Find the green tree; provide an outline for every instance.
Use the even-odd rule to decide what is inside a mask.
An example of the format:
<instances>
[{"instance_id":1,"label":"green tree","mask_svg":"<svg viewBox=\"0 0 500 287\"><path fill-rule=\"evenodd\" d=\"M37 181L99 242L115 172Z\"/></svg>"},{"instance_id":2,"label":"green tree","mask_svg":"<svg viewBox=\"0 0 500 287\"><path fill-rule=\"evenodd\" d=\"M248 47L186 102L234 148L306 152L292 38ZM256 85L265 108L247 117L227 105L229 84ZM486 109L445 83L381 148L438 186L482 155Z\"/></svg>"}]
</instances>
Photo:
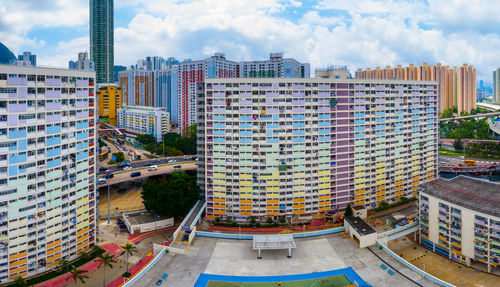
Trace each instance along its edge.
<instances>
[{"instance_id":1,"label":"green tree","mask_svg":"<svg viewBox=\"0 0 500 287\"><path fill-rule=\"evenodd\" d=\"M458 113L458 109L457 106L453 106L453 110L452 108L453 113Z\"/></svg>"},{"instance_id":2,"label":"green tree","mask_svg":"<svg viewBox=\"0 0 500 287\"><path fill-rule=\"evenodd\" d=\"M88 252L84 251L80 251L79 254L80 258L84 259L88 259L90 256L90 254Z\"/></svg>"},{"instance_id":3,"label":"green tree","mask_svg":"<svg viewBox=\"0 0 500 287\"><path fill-rule=\"evenodd\" d=\"M156 137L150 134L141 134L136 136L135 140L140 143L144 146L148 144L156 144Z\"/></svg>"},{"instance_id":4,"label":"green tree","mask_svg":"<svg viewBox=\"0 0 500 287\"><path fill-rule=\"evenodd\" d=\"M383 209L385 209L389 208L389 203L385 202L387 201L382 201L381 203L380 201L379 207Z\"/></svg>"},{"instance_id":5,"label":"green tree","mask_svg":"<svg viewBox=\"0 0 500 287\"><path fill-rule=\"evenodd\" d=\"M461 152L459 151L463 151L464 147L463 140L462 142L461 138L459 138L454 141L453 146L455 150Z\"/></svg>"},{"instance_id":6,"label":"green tree","mask_svg":"<svg viewBox=\"0 0 500 287\"><path fill-rule=\"evenodd\" d=\"M14 286L21 287L27 287L28 285L28 284L24 278L20 276L18 278L17 276L15 280L14 281Z\"/></svg>"},{"instance_id":7,"label":"green tree","mask_svg":"<svg viewBox=\"0 0 500 287\"><path fill-rule=\"evenodd\" d=\"M149 151L150 152L154 152L156 149L156 144L154 143L148 143L144 145L143 145L145 150Z\"/></svg>"},{"instance_id":8,"label":"green tree","mask_svg":"<svg viewBox=\"0 0 500 287\"><path fill-rule=\"evenodd\" d=\"M440 118L444 119L442 118L452 118L454 114L452 109L445 109L442 113L440 117Z\"/></svg>"},{"instance_id":9,"label":"green tree","mask_svg":"<svg viewBox=\"0 0 500 287\"><path fill-rule=\"evenodd\" d=\"M69 271L68 279L67 277L67 282L70 278L73 279L75 286L77 286L77 282L78 280L83 284L85 284L85 280L89 278L89 277L85 275L87 272L88 271L81 270L74 267Z\"/></svg>"},{"instance_id":10,"label":"green tree","mask_svg":"<svg viewBox=\"0 0 500 287\"><path fill-rule=\"evenodd\" d=\"M125 251L126 255L127 268L127 272L129 271L128 266L129 268L128 259L129 255L131 255L135 252L137 252L137 247L130 243L128 243L121 248Z\"/></svg>"},{"instance_id":11,"label":"green tree","mask_svg":"<svg viewBox=\"0 0 500 287\"><path fill-rule=\"evenodd\" d=\"M104 267L103 272L103 287L107 286L106 285L106 267L113 268L113 264L116 263L116 260L114 260L112 255L108 253L104 253L106 254L102 254L98 255L98 257L97 261L99 262L99 267L103 266Z\"/></svg>"},{"instance_id":12,"label":"green tree","mask_svg":"<svg viewBox=\"0 0 500 287\"><path fill-rule=\"evenodd\" d=\"M344 213L344 217L349 217L353 215L353 211L349 202L345 209Z\"/></svg>"},{"instance_id":13,"label":"green tree","mask_svg":"<svg viewBox=\"0 0 500 287\"><path fill-rule=\"evenodd\" d=\"M58 261L58 264L61 271L62 271L66 270L67 271L66 269L69 265L69 261L65 259L62 259Z\"/></svg>"},{"instance_id":14,"label":"green tree","mask_svg":"<svg viewBox=\"0 0 500 287\"><path fill-rule=\"evenodd\" d=\"M196 178L187 174L183 171L174 171L170 179L165 182L156 182L148 183L143 185L143 192L141 193L145 207L148 211L152 211L167 216L184 216L196 202L199 198L200 190L196 182Z\"/></svg>"},{"instance_id":15,"label":"green tree","mask_svg":"<svg viewBox=\"0 0 500 287\"><path fill-rule=\"evenodd\" d=\"M253 216L250 220L250 224L254 226L255 226L257 222L255 218Z\"/></svg>"},{"instance_id":16,"label":"green tree","mask_svg":"<svg viewBox=\"0 0 500 287\"><path fill-rule=\"evenodd\" d=\"M124 153L120 151L120 152L113 153L112 155L115 156L115 162L119 162L118 163L125 161L125 157Z\"/></svg>"}]
</instances>

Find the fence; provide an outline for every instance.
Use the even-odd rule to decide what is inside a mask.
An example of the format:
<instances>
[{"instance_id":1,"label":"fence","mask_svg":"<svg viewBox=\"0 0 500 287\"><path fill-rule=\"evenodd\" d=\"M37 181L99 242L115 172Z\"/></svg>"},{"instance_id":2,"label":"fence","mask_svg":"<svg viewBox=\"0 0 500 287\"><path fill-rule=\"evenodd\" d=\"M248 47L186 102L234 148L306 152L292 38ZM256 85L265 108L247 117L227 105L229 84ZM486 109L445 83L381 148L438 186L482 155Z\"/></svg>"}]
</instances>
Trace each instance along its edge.
<instances>
[{"instance_id":1,"label":"fence","mask_svg":"<svg viewBox=\"0 0 500 287\"><path fill-rule=\"evenodd\" d=\"M201 231L197 231L196 234L198 236L210 237L215 238L235 239L252 240L253 238L253 234L230 234L210 232ZM344 227L337 227L339 228L334 228L308 232L296 233L290 233L295 238L302 238L316 236L324 235L342 232L344 231Z\"/></svg>"},{"instance_id":2,"label":"fence","mask_svg":"<svg viewBox=\"0 0 500 287\"><path fill-rule=\"evenodd\" d=\"M155 264L166 254L166 247L164 247L162 252L161 252L150 262L139 272L137 274L124 284L123 283L122 287L129 287L131 286L139 279Z\"/></svg>"},{"instance_id":3,"label":"fence","mask_svg":"<svg viewBox=\"0 0 500 287\"><path fill-rule=\"evenodd\" d=\"M383 244L378 240L377 239L377 244L387 253L404 265L414 271L426 278L442 286L449 287L455 287L455 285L453 285L442 280L416 267L397 255L386 246Z\"/></svg>"}]
</instances>

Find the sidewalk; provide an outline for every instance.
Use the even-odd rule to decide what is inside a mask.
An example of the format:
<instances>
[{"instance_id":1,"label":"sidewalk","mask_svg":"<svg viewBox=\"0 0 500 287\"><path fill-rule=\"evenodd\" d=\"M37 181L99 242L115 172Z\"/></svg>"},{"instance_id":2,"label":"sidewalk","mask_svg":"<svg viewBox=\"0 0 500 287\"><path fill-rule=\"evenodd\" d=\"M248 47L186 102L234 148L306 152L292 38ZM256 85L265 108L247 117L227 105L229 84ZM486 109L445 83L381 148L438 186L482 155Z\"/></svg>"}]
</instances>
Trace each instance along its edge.
<instances>
[{"instance_id":1,"label":"sidewalk","mask_svg":"<svg viewBox=\"0 0 500 287\"><path fill-rule=\"evenodd\" d=\"M304 225L294 225L291 229L284 226L276 227L237 227L219 226L197 227L198 230L219 232L236 234L241 232L242 233L251 233L249 234L257 233L261 234L270 233L292 233L302 232L315 231L342 226L339 225L324 224L322 220L318 220L315 224Z\"/></svg>"},{"instance_id":2,"label":"sidewalk","mask_svg":"<svg viewBox=\"0 0 500 287\"><path fill-rule=\"evenodd\" d=\"M156 234L160 234L167 231L174 230L178 228L178 226L174 226L166 228L162 229L159 229L155 231L152 231L144 233L132 235L129 235L128 238L129 242L136 244L137 243L147 238Z\"/></svg>"}]
</instances>

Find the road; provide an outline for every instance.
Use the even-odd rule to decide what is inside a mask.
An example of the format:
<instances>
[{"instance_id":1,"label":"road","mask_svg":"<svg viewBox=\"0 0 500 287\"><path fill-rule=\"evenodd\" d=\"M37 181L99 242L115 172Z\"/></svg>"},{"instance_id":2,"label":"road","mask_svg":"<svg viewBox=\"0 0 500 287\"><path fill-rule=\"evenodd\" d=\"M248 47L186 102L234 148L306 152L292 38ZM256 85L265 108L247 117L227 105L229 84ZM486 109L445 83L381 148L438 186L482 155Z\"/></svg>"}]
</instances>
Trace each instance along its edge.
<instances>
[{"instance_id":1,"label":"road","mask_svg":"<svg viewBox=\"0 0 500 287\"><path fill-rule=\"evenodd\" d=\"M140 170L142 176L136 177L131 177L130 174L132 172L125 172L114 174L113 178L109 179L109 181L105 183L99 185L99 187L103 187L108 185L108 182L112 185L115 184L134 180L136 181L140 179L146 178L153 175L158 175L168 173L172 173L174 170L173 166L176 164L170 164L172 165L158 166L158 170L152 171L147 170L145 167ZM186 163L180 163L177 165L181 165L181 170L195 170L197 164L191 161Z\"/></svg>"},{"instance_id":2,"label":"road","mask_svg":"<svg viewBox=\"0 0 500 287\"><path fill-rule=\"evenodd\" d=\"M459 166L459 164L464 164L463 160L458 157L439 155L439 165L442 166ZM476 166L490 166L496 164L500 164L500 160L486 159L476 159Z\"/></svg>"},{"instance_id":3,"label":"road","mask_svg":"<svg viewBox=\"0 0 500 287\"><path fill-rule=\"evenodd\" d=\"M162 159L158 159L157 163L152 161L153 160L148 160L132 162L131 161L129 165L133 168L146 167L145 164L147 163L151 163L151 165L156 165L167 164L169 160L169 158L164 158ZM176 158L172 158L172 163L177 163L190 162L194 161L192 159ZM122 171L123 169L122 167L118 167L118 165L113 165L115 166L107 166L105 167L110 168L114 172L118 171ZM97 176L104 174L104 172L98 171Z\"/></svg>"}]
</instances>

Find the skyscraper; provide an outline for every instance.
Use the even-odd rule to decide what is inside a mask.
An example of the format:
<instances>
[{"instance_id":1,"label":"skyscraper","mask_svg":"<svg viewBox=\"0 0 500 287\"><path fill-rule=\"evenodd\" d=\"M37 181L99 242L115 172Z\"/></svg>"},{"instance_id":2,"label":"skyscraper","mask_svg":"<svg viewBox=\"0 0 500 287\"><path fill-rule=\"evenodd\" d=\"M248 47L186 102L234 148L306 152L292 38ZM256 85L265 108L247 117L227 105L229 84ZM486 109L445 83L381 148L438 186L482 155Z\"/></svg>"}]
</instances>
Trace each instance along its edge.
<instances>
[{"instance_id":1,"label":"skyscraper","mask_svg":"<svg viewBox=\"0 0 500 287\"><path fill-rule=\"evenodd\" d=\"M496 102L500 102L500 68L497 68L497 69L493 71L493 101Z\"/></svg>"},{"instance_id":2,"label":"skyscraper","mask_svg":"<svg viewBox=\"0 0 500 287\"><path fill-rule=\"evenodd\" d=\"M90 48L91 54L90 56L95 65L96 77L98 83L112 83L114 80L114 37L113 31L114 27L113 12L113 0L90 0Z\"/></svg>"}]
</instances>

